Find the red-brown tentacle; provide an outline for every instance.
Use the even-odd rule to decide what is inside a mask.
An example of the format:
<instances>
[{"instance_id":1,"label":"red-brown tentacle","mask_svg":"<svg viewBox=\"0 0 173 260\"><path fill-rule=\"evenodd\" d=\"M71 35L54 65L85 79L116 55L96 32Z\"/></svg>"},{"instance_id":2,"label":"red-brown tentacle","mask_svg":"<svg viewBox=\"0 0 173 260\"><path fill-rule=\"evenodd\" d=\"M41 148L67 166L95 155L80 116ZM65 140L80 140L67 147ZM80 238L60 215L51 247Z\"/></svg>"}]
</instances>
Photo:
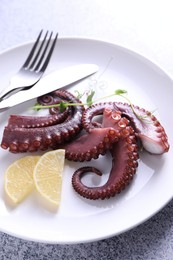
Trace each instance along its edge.
<instances>
[{"instance_id":1,"label":"red-brown tentacle","mask_svg":"<svg viewBox=\"0 0 173 260\"><path fill-rule=\"evenodd\" d=\"M136 140L133 129L130 126L126 128L126 135L129 131L129 135L125 137L120 139L116 144L115 142L111 151L112 157L112 168L107 182L103 186L97 187L88 187L82 183L82 177L84 173L86 173L87 169L79 168L73 175L72 180L72 184L76 192L85 198L94 200L99 199L107 199L114 196L122 191L132 180L137 168L138 164L137 159L138 161L138 156ZM92 167L88 169L90 173L92 171ZM95 168L93 172L97 172Z\"/></svg>"},{"instance_id":2,"label":"red-brown tentacle","mask_svg":"<svg viewBox=\"0 0 173 260\"><path fill-rule=\"evenodd\" d=\"M164 128L156 117L150 112L142 108L133 105L133 110L132 106L126 103L116 102L105 102L101 103L95 104L84 111L83 115L82 120L83 127L88 131L89 129L94 127L92 119L97 115L103 114L104 109L107 108L113 110L122 112L122 116L128 118L131 122L131 124L134 129L137 136L141 142L144 149L151 153L156 154L161 154L169 151L169 147L168 138Z\"/></svg>"},{"instance_id":3,"label":"red-brown tentacle","mask_svg":"<svg viewBox=\"0 0 173 260\"><path fill-rule=\"evenodd\" d=\"M121 113L117 111L112 112L111 110L105 109L103 117L104 117L103 123L102 124L100 128L97 128L99 127L89 129L88 132L84 133L83 135L76 138L71 142L57 147L62 149L62 148L66 150L66 158L70 160L79 161L88 161L92 159L96 159L100 156L98 155L103 155L105 154L107 150L111 149L113 143L117 142L120 136L124 136L125 130L126 130L126 126L129 124L129 120L121 117Z\"/></svg>"},{"instance_id":4,"label":"red-brown tentacle","mask_svg":"<svg viewBox=\"0 0 173 260\"><path fill-rule=\"evenodd\" d=\"M84 112L84 107L79 105L72 108L70 114L65 121L58 124L42 127L27 128L19 126L14 125L6 126L4 130L1 146L4 149L9 149L9 151L16 153L29 151L31 152L39 150L45 150L52 147L53 149L57 144L62 143L73 138L75 136L81 131L82 127L81 121L82 115L83 110ZM68 92L64 90L58 90L52 94L62 98L68 100L68 102L77 103L82 103L78 99Z\"/></svg>"}]
</instances>

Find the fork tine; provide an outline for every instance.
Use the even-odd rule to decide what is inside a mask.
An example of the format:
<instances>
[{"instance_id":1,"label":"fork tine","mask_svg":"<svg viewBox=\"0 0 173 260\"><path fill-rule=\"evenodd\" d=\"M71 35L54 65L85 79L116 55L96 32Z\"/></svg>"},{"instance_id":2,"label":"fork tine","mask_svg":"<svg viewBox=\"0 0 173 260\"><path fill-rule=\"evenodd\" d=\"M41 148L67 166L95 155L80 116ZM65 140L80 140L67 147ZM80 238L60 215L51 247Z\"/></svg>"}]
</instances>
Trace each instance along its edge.
<instances>
[{"instance_id":1,"label":"fork tine","mask_svg":"<svg viewBox=\"0 0 173 260\"><path fill-rule=\"evenodd\" d=\"M39 61L36 67L35 68L36 72L38 70L41 72L44 72L47 67L48 64L54 49L58 36L58 32L56 35L49 50L49 51L45 60L44 63L43 62L44 57L48 48L52 35L52 32L51 34L48 41L47 42L46 46L43 53L42 52L42 56L41 56ZM42 63L43 63L42 68L41 66L40 71L39 68Z\"/></svg>"},{"instance_id":2,"label":"fork tine","mask_svg":"<svg viewBox=\"0 0 173 260\"><path fill-rule=\"evenodd\" d=\"M30 62L36 49L38 44L43 31L44 30L41 30L34 45L33 46L25 62L22 67L26 68Z\"/></svg>"},{"instance_id":3,"label":"fork tine","mask_svg":"<svg viewBox=\"0 0 173 260\"><path fill-rule=\"evenodd\" d=\"M34 59L28 69L33 69L34 66L36 62L37 61L40 54L46 41L47 35L48 35L48 31L47 31L41 44L36 55L35 55Z\"/></svg>"},{"instance_id":4,"label":"fork tine","mask_svg":"<svg viewBox=\"0 0 173 260\"><path fill-rule=\"evenodd\" d=\"M51 32L49 37L47 40L48 30L46 33L43 40L41 42L40 40L43 30L41 30L32 48L23 65L19 70L13 78L12 76L10 83L8 87L1 91L0 96L0 102L4 99L5 99L14 94L22 90L25 90L30 88L36 84L39 81L43 74L46 69L51 57L57 40L58 34L57 32L55 39L51 40L53 33L54 32Z\"/></svg>"},{"instance_id":5,"label":"fork tine","mask_svg":"<svg viewBox=\"0 0 173 260\"><path fill-rule=\"evenodd\" d=\"M46 43L46 45L39 60L35 68L36 72L38 70L41 63L43 59L49 45L53 32L51 32L49 37Z\"/></svg>"}]
</instances>

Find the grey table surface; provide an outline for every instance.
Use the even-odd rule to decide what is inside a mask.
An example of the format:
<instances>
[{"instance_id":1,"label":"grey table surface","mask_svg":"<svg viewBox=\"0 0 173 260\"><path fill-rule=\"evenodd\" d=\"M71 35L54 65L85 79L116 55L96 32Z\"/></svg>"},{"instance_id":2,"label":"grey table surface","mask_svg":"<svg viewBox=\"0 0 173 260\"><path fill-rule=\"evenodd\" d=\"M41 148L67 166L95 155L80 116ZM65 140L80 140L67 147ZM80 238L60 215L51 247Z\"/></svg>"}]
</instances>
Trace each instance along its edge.
<instances>
[{"instance_id":1,"label":"grey table surface","mask_svg":"<svg viewBox=\"0 0 173 260\"><path fill-rule=\"evenodd\" d=\"M171 1L140 1L92 0L47 0L43 1L39 0L14 0L10 1L0 0L0 50L1 52L16 45L34 40L41 28L53 30L59 32L61 37L68 36L86 37L95 38L115 43L129 48L138 52L152 60L165 70L171 77L173 74L173 33L171 36L171 31L173 19L171 11ZM71 259L103 259L107 260L114 259L173 259L173 201L170 201L161 211L141 225L117 236L95 242L68 245L50 244L28 241L8 235L4 233L0 233L0 259L64 259L62 260Z\"/></svg>"}]
</instances>

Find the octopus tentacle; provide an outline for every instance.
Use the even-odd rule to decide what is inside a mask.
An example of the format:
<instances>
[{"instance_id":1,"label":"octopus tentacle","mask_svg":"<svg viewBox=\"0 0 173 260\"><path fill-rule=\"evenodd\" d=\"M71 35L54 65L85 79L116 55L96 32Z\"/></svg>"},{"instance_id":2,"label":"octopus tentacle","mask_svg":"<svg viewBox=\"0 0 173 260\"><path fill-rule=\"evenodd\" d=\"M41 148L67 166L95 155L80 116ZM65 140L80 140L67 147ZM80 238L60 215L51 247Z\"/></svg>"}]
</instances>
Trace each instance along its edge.
<instances>
[{"instance_id":1,"label":"octopus tentacle","mask_svg":"<svg viewBox=\"0 0 173 260\"><path fill-rule=\"evenodd\" d=\"M15 127L30 128L43 127L58 124L64 121L68 116L70 112L71 107L67 107L63 112L60 112L59 106L55 108L50 108L49 111L50 115L40 116L30 116L14 115L10 115L8 122L8 127ZM45 95L38 98L37 100L38 104L45 105L49 105L58 104L63 97L64 99L64 93L60 91L55 94L53 92ZM66 101L69 101L69 98L66 98Z\"/></svg>"},{"instance_id":2,"label":"octopus tentacle","mask_svg":"<svg viewBox=\"0 0 173 260\"><path fill-rule=\"evenodd\" d=\"M8 123L8 127L14 128L15 127L28 128L32 128L43 127L58 124L62 122L67 118L68 114L69 113L67 109L62 113L58 113L53 115L41 116L24 116L14 115L10 115Z\"/></svg>"},{"instance_id":3,"label":"octopus tentacle","mask_svg":"<svg viewBox=\"0 0 173 260\"><path fill-rule=\"evenodd\" d=\"M9 118L8 123L4 130L1 147L14 153L40 150L64 148L67 151L65 155L68 160L79 161L89 161L92 159L96 159L101 155L105 155L108 149L111 153L112 159L112 167L109 177L105 184L99 187L88 187L82 183L83 174L90 172L100 175L103 175L99 170L91 166L78 169L74 174L72 178L72 185L77 192L84 197L90 199L104 199L112 197L119 193L130 184L138 166L138 154L139 140L141 141L144 148L151 153L161 154L169 150L168 138L163 127L154 115L145 109L119 102L104 102L93 105L85 110L80 101L70 93L64 90L59 90L41 97L37 100L43 105L47 105L56 104L62 101L70 103L77 103L76 106L69 106L63 113L59 113L58 108L49 109L49 115L44 117L20 116L13 115ZM102 116L100 121L93 121L98 116Z\"/></svg>"},{"instance_id":4,"label":"octopus tentacle","mask_svg":"<svg viewBox=\"0 0 173 260\"><path fill-rule=\"evenodd\" d=\"M40 150L45 150L52 146L52 148L56 147L57 143L62 143L74 137L81 131L82 127L81 123L82 113L84 109L83 106L78 105L78 106L73 107L70 116L63 122L56 125L53 125L42 127L26 128L14 125L6 126L4 130L1 146L4 149L10 149L8 150L15 153L19 152L23 152L30 151L30 152ZM70 102L75 103L81 103L78 99L68 92L64 90L58 90L52 95L58 96L60 95L64 98Z\"/></svg>"},{"instance_id":5,"label":"octopus tentacle","mask_svg":"<svg viewBox=\"0 0 173 260\"><path fill-rule=\"evenodd\" d=\"M85 110L82 117L82 123L83 127L87 132L90 129L96 127L95 122L92 121L94 117L99 115L103 115L103 110L104 112L105 108L113 110L113 106L112 102L102 102L104 103L100 103L94 104ZM101 122L99 125L99 122L96 122L97 126L99 127L101 126Z\"/></svg>"},{"instance_id":6,"label":"octopus tentacle","mask_svg":"<svg viewBox=\"0 0 173 260\"><path fill-rule=\"evenodd\" d=\"M121 112L116 111L112 112L112 110L106 109L105 109L103 115L104 119L101 127L99 128L92 128L88 130L88 131L71 142L58 147L58 148L65 149L66 153L66 158L70 160L79 161L88 161L92 159L97 159L100 155L104 155L108 149L111 149L112 145L112 143L117 142L120 136L126 136L127 134L126 126L129 124L129 120L121 117Z\"/></svg>"},{"instance_id":7,"label":"octopus tentacle","mask_svg":"<svg viewBox=\"0 0 173 260\"><path fill-rule=\"evenodd\" d=\"M168 152L170 146L169 146L167 134L166 134L165 130L157 118L150 112L144 109L137 106L133 106L135 113L131 109L130 105L122 103L114 103L114 107L120 111L130 120L135 130L136 134L142 143L144 149L153 154L161 154L167 152Z\"/></svg>"},{"instance_id":8,"label":"octopus tentacle","mask_svg":"<svg viewBox=\"0 0 173 260\"><path fill-rule=\"evenodd\" d=\"M120 138L118 142L114 143L113 147L111 151L112 157L112 168L108 179L106 183L99 187L88 187L82 183L81 179L84 173L89 172L93 172L99 175L100 171L92 167L90 168L81 168L76 171L75 172L72 177L72 185L76 192L85 198L94 200L99 199L107 199L114 196L122 191L132 181L133 177L136 172L136 169L138 165L138 157L136 139L133 129L129 126L127 130L129 131L129 135L124 138Z\"/></svg>"},{"instance_id":9,"label":"octopus tentacle","mask_svg":"<svg viewBox=\"0 0 173 260\"><path fill-rule=\"evenodd\" d=\"M144 149L151 153L156 154L161 154L168 151L169 147L168 138L165 131L163 127L156 117L146 110L137 106L133 106L134 112L130 105L126 103L116 102L102 102L104 103L99 103L92 106L85 110L83 114L82 121L83 126L87 131L91 128L95 128L92 121L95 116L103 114L104 109L106 108L117 111L121 112L123 116L127 117L131 122L131 124L135 130L137 136L140 140L142 144Z\"/></svg>"},{"instance_id":10,"label":"octopus tentacle","mask_svg":"<svg viewBox=\"0 0 173 260\"><path fill-rule=\"evenodd\" d=\"M85 161L89 161L92 159L96 159L100 156L98 155L103 155L105 154L107 150L111 149L113 141L114 143L117 138L118 138L117 135L116 131L112 128L105 128L103 129L100 128L96 129L92 129L88 132L77 138L72 142L61 146L58 148L62 148L65 149L65 155L66 159L76 161L81 161L79 162Z\"/></svg>"}]
</instances>

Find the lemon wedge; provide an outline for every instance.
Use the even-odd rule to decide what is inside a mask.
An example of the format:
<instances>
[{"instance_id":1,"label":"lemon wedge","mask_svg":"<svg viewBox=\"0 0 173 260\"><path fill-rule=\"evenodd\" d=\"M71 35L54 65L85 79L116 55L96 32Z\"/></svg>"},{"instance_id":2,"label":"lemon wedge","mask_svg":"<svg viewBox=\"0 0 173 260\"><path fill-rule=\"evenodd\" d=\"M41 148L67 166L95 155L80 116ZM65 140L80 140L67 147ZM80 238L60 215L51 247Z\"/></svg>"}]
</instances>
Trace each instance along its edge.
<instances>
[{"instance_id":1,"label":"lemon wedge","mask_svg":"<svg viewBox=\"0 0 173 260\"><path fill-rule=\"evenodd\" d=\"M57 206L60 204L61 197L62 183L62 174L64 167L65 154L65 150L63 149L57 149L59 150L55 150L47 152L43 155L40 158L35 166L33 175L35 186L37 190L40 194L43 197L49 202Z\"/></svg>"},{"instance_id":2,"label":"lemon wedge","mask_svg":"<svg viewBox=\"0 0 173 260\"><path fill-rule=\"evenodd\" d=\"M12 201L12 202L16 204L22 201L26 196L30 194L34 187L33 174L34 169L40 157L41 156L26 156L24 157L19 159L14 162L9 166L5 172L4 181L4 187L5 191L8 196Z\"/></svg>"}]
</instances>

